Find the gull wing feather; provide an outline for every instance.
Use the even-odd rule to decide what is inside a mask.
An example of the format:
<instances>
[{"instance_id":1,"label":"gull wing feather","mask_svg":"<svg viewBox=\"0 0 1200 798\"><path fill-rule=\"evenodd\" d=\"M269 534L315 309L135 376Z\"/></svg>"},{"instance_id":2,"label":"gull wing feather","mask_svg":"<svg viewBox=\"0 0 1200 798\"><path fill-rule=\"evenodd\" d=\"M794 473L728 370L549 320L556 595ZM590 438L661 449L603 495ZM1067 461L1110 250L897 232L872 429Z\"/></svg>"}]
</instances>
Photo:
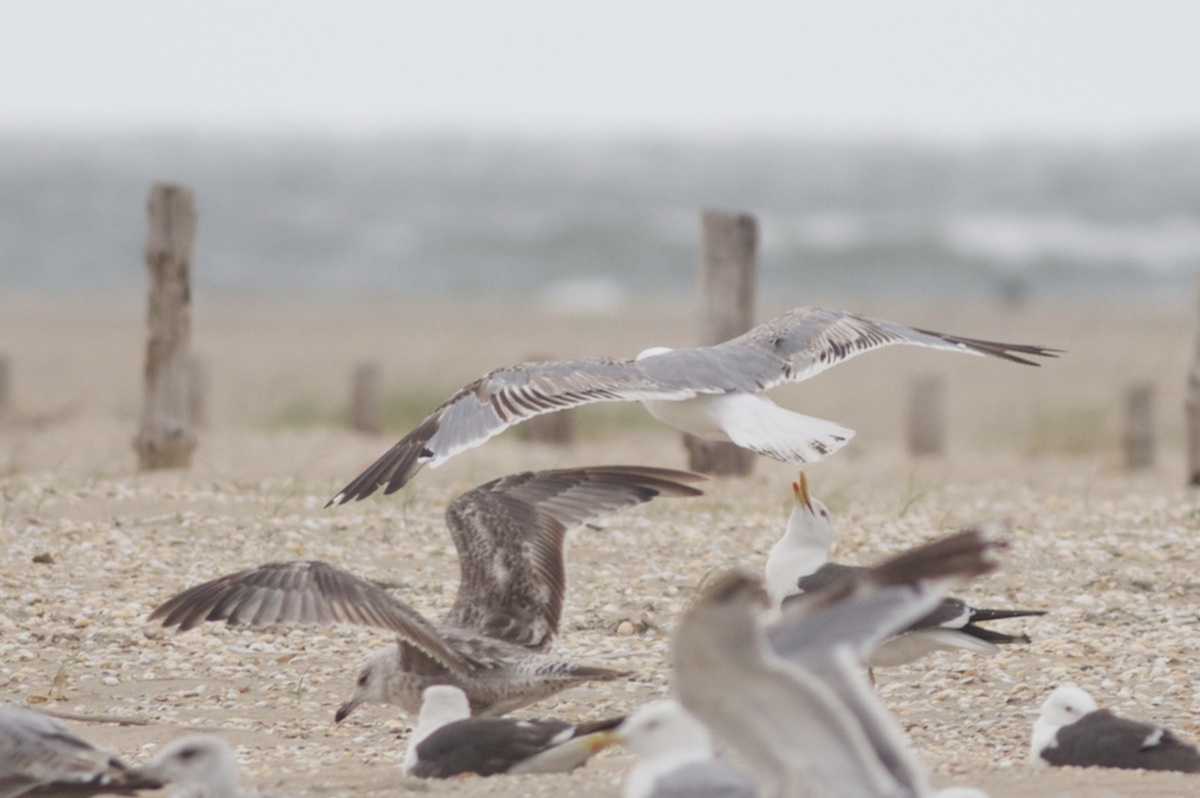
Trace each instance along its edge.
<instances>
[{"instance_id":1,"label":"gull wing feather","mask_svg":"<svg viewBox=\"0 0 1200 798\"><path fill-rule=\"evenodd\" d=\"M509 475L477 487L454 500L446 511L446 522L459 554L461 578L458 594L445 622L529 647L541 647L557 632L565 589L564 542L567 530L607 513L661 496L696 496L702 492L688 483L707 479L696 473L649 467L611 466L527 472Z\"/></svg>"},{"instance_id":2,"label":"gull wing feather","mask_svg":"<svg viewBox=\"0 0 1200 798\"><path fill-rule=\"evenodd\" d=\"M177 626L181 633L209 621L224 621L230 625L321 624L337 623L372 627L389 631L420 649L452 671L463 673L470 667L460 653L450 647L430 622L414 609L379 587L321 561L293 561L269 563L223 576L186 590L169 599L150 613L148 620L161 620L164 627Z\"/></svg>"}]
</instances>

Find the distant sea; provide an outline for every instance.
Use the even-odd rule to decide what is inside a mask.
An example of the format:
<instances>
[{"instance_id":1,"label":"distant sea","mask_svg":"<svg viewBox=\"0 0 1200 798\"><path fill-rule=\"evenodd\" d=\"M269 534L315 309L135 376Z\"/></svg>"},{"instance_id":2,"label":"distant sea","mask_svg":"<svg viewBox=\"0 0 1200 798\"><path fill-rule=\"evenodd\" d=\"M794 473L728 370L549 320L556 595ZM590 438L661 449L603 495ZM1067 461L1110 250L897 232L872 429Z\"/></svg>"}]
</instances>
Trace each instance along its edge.
<instances>
[{"instance_id":1,"label":"distant sea","mask_svg":"<svg viewBox=\"0 0 1200 798\"><path fill-rule=\"evenodd\" d=\"M1031 296L1137 295L1164 301L1191 301L1200 260L1200 139L1097 145L1026 143L951 148L912 144L761 141L495 140L468 138L248 138L11 136L0 140L0 291L71 294L126 293L144 290L145 199L153 181L180 182L195 191L199 218L193 277L196 291L217 295L454 297L539 296L562 305L603 308L645 296L690 296L694 293L701 208L752 212L761 222L760 291L790 304L836 295L995 296L1015 303Z\"/></svg>"}]
</instances>

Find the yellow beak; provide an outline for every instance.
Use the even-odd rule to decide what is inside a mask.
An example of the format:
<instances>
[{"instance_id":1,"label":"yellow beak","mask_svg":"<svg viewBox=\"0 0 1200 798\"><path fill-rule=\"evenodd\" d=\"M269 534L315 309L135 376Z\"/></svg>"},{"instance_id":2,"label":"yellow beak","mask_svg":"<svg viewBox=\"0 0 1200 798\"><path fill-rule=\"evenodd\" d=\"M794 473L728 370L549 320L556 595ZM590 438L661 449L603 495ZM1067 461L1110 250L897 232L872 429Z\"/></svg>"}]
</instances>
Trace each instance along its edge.
<instances>
[{"instance_id":1,"label":"yellow beak","mask_svg":"<svg viewBox=\"0 0 1200 798\"><path fill-rule=\"evenodd\" d=\"M798 482L793 482L793 488L795 497L797 501L803 503L812 512L812 507L805 474L801 470L798 477Z\"/></svg>"}]
</instances>

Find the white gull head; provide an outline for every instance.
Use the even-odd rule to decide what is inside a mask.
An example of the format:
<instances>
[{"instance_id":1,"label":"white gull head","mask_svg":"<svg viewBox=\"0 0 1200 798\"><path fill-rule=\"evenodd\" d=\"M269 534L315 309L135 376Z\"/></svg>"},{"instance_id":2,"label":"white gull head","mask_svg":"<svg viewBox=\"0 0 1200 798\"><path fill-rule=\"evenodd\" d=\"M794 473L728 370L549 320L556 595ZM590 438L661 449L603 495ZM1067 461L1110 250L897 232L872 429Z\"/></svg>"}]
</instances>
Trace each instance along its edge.
<instances>
[{"instance_id":1,"label":"white gull head","mask_svg":"<svg viewBox=\"0 0 1200 798\"><path fill-rule=\"evenodd\" d=\"M766 587L773 606L778 608L787 597L798 592L797 580L813 573L826 563L834 540L834 532L830 513L824 504L810 495L805 475L801 471L797 482L793 482L794 503L783 537L771 548L764 570Z\"/></svg>"}]
</instances>

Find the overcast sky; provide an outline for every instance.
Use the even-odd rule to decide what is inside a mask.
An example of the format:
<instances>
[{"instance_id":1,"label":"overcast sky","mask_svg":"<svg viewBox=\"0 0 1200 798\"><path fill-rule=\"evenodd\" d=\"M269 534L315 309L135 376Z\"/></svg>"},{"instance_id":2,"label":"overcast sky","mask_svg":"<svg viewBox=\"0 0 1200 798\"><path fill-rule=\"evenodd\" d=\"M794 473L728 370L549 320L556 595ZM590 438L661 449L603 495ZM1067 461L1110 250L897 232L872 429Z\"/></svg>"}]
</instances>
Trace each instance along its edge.
<instances>
[{"instance_id":1,"label":"overcast sky","mask_svg":"<svg viewBox=\"0 0 1200 798\"><path fill-rule=\"evenodd\" d=\"M816 3L793 0L595 0L427 0L0 0L0 131L150 129L225 131L538 133L910 137L952 141L1020 137L1113 139L1168 135L1200 135L1200 1L1088 0L834 0Z\"/></svg>"}]
</instances>

